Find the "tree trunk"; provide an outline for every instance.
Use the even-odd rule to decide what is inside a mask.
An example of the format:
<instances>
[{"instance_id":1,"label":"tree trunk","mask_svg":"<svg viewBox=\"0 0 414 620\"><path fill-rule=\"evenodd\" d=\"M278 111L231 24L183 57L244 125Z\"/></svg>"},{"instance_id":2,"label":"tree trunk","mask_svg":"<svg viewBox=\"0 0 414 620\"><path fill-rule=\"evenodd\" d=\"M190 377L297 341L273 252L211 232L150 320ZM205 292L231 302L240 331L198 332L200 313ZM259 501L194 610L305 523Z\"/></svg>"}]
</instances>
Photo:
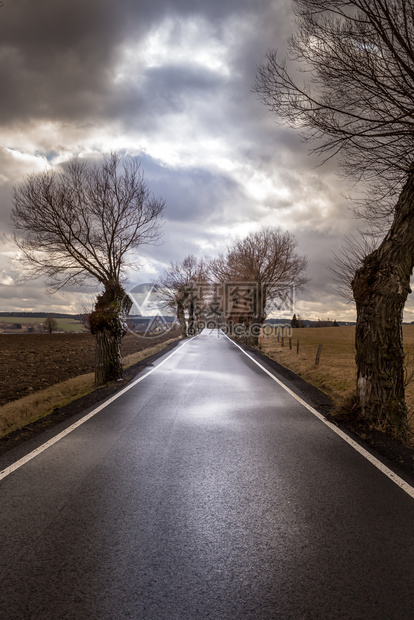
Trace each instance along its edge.
<instances>
[{"instance_id":1,"label":"tree trunk","mask_svg":"<svg viewBox=\"0 0 414 620\"><path fill-rule=\"evenodd\" d=\"M188 334L191 336L195 335L196 330L195 329L195 306L193 298L191 297L189 305L189 313L188 330Z\"/></svg>"},{"instance_id":2,"label":"tree trunk","mask_svg":"<svg viewBox=\"0 0 414 620\"><path fill-rule=\"evenodd\" d=\"M95 334L95 384L99 386L111 381L122 379L123 372L121 352L122 336L120 332L115 332L105 329Z\"/></svg>"},{"instance_id":3,"label":"tree trunk","mask_svg":"<svg viewBox=\"0 0 414 620\"><path fill-rule=\"evenodd\" d=\"M177 318L180 324L182 335L183 338L187 337L187 328L184 311L184 307L182 303L179 301L177 301Z\"/></svg>"},{"instance_id":4,"label":"tree trunk","mask_svg":"<svg viewBox=\"0 0 414 620\"><path fill-rule=\"evenodd\" d=\"M394 221L388 233L377 250L367 256L361 268L356 272L352 285L357 311L356 337L357 391L357 406L363 418L374 426L402 439L407 431L407 407L405 401L404 374L404 357L402 335L402 322L404 305L410 291L410 279L414 264L414 174L411 174L399 198L395 211Z\"/></svg>"},{"instance_id":5,"label":"tree trunk","mask_svg":"<svg viewBox=\"0 0 414 620\"><path fill-rule=\"evenodd\" d=\"M267 299L266 284L263 284L258 278L257 283L257 290L255 293L251 311L253 315L250 318L248 338L248 344L258 347L259 343L259 338L262 327L266 318L265 308Z\"/></svg>"},{"instance_id":6,"label":"tree trunk","mask_svg":"<svg viewBox=\"0 0 414 620\"><path fill-rule=\"evenodd\" d=\"M106 283L104 292L97 297L94 311L88 316L88 320L91 333L95 336L95 384L99 386L111 381L122 379L123 373L121 351L122 340L127 331L126 317L132 305L132 301L117 280Z\"/></svg>"}]
</instances>

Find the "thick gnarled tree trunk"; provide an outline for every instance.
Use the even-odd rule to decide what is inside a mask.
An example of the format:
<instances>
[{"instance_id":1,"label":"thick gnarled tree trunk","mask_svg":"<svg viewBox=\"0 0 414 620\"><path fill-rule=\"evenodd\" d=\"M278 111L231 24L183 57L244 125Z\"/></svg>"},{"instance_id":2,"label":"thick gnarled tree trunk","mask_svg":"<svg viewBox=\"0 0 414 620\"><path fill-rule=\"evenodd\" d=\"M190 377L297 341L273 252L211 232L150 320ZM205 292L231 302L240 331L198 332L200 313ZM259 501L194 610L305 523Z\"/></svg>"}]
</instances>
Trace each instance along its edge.
<instances>
[{"instance_id":1,"label":"thick gnarled tree trunk","mask_svg":"<svg viewBox=\"0 0 414 620\"><path fill-rule=\"evenodd\" d=\"M374 426L401 438L407 433L407 407L405 401L404 372L404 357L402 335L402 322L404 305L410 291L410 279L414 264L414 175L412 173L401 194L397 204L393 223L390 230L377 250L367 256L361 268L357 271L352 284L357 309L356 344L357 381L357 406L362 417Z\"/></svg>"},{"instance_id":2,"label":"thick gnarled tree trunk","mask_svg":"<svg viewBox=\"0 0 414 620\"><path fill-rule=\"evenodd\" d=\"M121 352L122 336L106 329L95 333L95 385L103 385L110 380L118 380L122 379L123 375L122 359Z\"/></svg>"},{"instance_id":3,"label":"thick gnarled tree trunk","mask_svg":"<svg viewBox=\"0 0 414 620\"><path fill-rule=\"evenodd\" d=\"M126 317L131 307L132 303L119 282L108 282L105 287L105 291L97 298L95 309L88 317L91 332L95 337L95 384L99 386L111 381L121 380L123 376L121 349L122 340L127 330Z\"/></svg>"}]
</instances>

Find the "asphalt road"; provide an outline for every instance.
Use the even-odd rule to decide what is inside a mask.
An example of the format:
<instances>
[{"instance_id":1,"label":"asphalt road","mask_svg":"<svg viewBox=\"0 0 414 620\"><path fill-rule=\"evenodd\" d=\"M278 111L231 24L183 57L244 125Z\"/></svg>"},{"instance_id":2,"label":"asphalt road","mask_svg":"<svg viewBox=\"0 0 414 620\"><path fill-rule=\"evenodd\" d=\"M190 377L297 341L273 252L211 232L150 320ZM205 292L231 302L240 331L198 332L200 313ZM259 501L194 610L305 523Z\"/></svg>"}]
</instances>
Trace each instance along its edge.
<instances>
[{"instance_id":1,"label":"asphalt road","mask_svg":"<svg viewBox=\"0 0 414 620\"><path fill-rule=\"evenodd\" d=\"M225 337L207 332L185 343L168 358L157 359L155 371L71 433L0 481L0 620L27 619L121 620L125 618L174 620L357 619L414 619L414 500L285 391ZM0 459L0 469L22 455L21 450ZM38 438L25 452L40 443Z\"/></svg>"}]
</instances>

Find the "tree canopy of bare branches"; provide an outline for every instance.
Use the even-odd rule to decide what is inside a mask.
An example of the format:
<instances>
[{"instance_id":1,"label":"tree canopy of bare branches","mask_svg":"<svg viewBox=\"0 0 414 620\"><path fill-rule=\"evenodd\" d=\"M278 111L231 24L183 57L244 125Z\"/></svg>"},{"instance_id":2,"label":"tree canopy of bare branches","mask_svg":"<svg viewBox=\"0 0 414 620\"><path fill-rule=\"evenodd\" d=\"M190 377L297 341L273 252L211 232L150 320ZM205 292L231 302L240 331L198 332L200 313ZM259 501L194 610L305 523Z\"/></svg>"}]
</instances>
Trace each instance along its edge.
<instances>
[{"instance_id":1,"label":"tree canopy of bare branches","mask_svg":"<svg viewBox=\"0 0 414 620\"><path fill-rule=\"evenodd\" d=\"M172 262L169 268L165 269L156 283L157 291L157 301L174 312L180 324L182 334L185 338L188 334L193 334L195 330L195 322L202 305L203 285L206 281L206 269L204 261L190 254L184 258L181 262ZM189 316L188 329L185 314L186 310Z\"/></svg>"},{"instance_id":2,"label":"tree canopy of bare branches","mask_svg":"<svg viewBox=\"0 0 414 620\"><path fill-rule=\"evenodd\" d=\"M260 308L262 315L256 318L261 322L266 318L266 309L269 302L276 299L294 288L298 290L304 287L309 280L306 273L307 260L305 256L300 256L297 251L297 241L291 233L268 227L264 227L257 232L251 233L244 238L235 241L232 245L228 247L227 252L211 262L210 270L216 280L222 282L239 282L248 281L257 283L262 291L263 299Z\"/></svg>"},{"instance_id":3,"label":"tree canopy of bare branches","mask_svg":"<svg viewBox=\"0 0 414 620\"><path fill-rule=\"evenodd\" d=\"M55 318L51 317L47 317L44 322L43 325L44 329L50 334L51 334L58 329L58 323Z\"/></svg>"},{"instance_id":4,"label":"tree canopy of bare branches","mask_svg":"<svg viewBox=\"0 0 414 620\"><path fill-rule=\"evenodd\" d=\"M118 154L111 154L98 164L90 166L84 161L75 158L63 171L48 170L40 174L30 175L25 182L14 190L14 206L12 212L12 219L16 232L15 241L21 253L21 259L28 277L46 276L52 291L71 284L80 284L92 279L104 285L120 281L132 252L143 245L156 243L161 233L161 217L164 207L164 201L152 195L145 180L138 161L133 159L122 161Z\"/></svg>"},{"instance_id":5,"label":"tree canopy of bare branches","mask_svg":"<svg viewBox=\"0 0 414 620\"><path fill-rule=\"evenodd\" d=\"M341 168L354 178L367 180L375 191L375 196L399 193L413 162L414 110L414 0L296 0L294 4L297 21L297 30L290 40L288 59L280 60L275 49L268 52L267 63L259 68L255 88L267 107L301 132L305 139L316 141L314 151L328 158L339 153ZM371 202L374 218L379 216L378 205Z\"/></svg>"}]
</instances>

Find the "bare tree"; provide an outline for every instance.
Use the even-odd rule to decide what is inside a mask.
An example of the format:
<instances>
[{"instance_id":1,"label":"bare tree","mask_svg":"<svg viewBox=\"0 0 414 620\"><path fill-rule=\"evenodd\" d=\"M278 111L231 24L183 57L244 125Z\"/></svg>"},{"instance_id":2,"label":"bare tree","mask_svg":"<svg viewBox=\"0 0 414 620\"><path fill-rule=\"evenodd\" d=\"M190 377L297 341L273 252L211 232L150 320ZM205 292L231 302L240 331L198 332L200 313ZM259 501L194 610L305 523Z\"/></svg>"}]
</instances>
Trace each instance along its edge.
<instances>
[{"instance_id":1,"label":"bare tree","mask_svg":"<svg viewBox=\"0 0 414 620\"><path fill-rule=\"evenodd\" d=\"M44 322L43 325L44 329L50 334L51 334L58 329L58 324L55 318L51 317L47 317Z\"/></svg>"},{"instance_id":2,"label":"bare tree","mask_svg":"<svg viewBox=\"0 0 414 620\"><path fill-rule=\"evenodd\" d=\"M385 224L392 219L388 232L377 248L363 259L352 280L352 287L357 309L356 343L357 381L357 407L366 421L402 437L407 431L407 411L404 392L404 356L402 342L402 313L410 287L410 277L414 263L414 177L413 154L414 119L414 0L294 0L298 32L290 39L288 59L279 61L276 51L269 51L266 65L259 68L255 88L268 108L295 128L300 129L305 140L316 140L314 151L327 159L338 154L340 167L344 173L364 182L374 199L366 201L362 214ZM298 67L305 79L299 79L295 71ZM293 68L287 67L290 60Z\"/></svg>"},{"instance_id":3,"label":"bare tree","mask_svg":"<svg viewBox=\"0 0 414 620\"><path fill-rule=\"evenodd\" d=\"M157 299L163 304L174 311L181 327L182 336L193 335L196 331L196 323L203 305L203 293L206 281L204 261L199 259L192 255L188 255L181 262L171 263L171 266L163 272L156 283L158 290ZM188 328L186 318L186 310L188 315Z\"/></svg>"},{"instance_id":4,"label":"bare tree","mask_svg":"<svg viewBox=\"0 0 414 620\"><path fill-rule=\"evenodd\" d=\"M125 317L132 303L122 287L121 282L133 251L146 244L154 244L159 239L164 200L153 197L144 179L139 162L133 159L122 159L114 152L97 164L91 166L76 158L62 171L53 170L28 176L25 182L15 189L12 219L16 232L14 239L20 251L22 265L28 278L45 276L52 292L70 284L82 284L95 281L104 286L104 292L98 296L95 308L89 318L91 332L96 336L96 381L97 385L122 378L121 341L126 332Z\"/></svg>"},{"instance_id":5,"label":"bare tree","mask_svg":"<svg viewBox=\"0 0 414 620\"><path fill-rule=\"evenodd\" d=\"M380 244L382 240L375 231L369 230L367 232L359 230L358 234L350 234L345 237L344 243L338 252L333 252L333 261L329 268L334 277L335 288L336 292L348 302L354 302L352 283L356 273L363 265L365 260Z\"/></svg>"},{"instance_id":6,"label":"bare tree","mask_svg":"<svg viewBox=\"0 0 414 620\"><path fill-rule=\"evenodd\" d=\"M258 340L258 329L254 334L251 325L261 326L266 319L270 306L290 299L293 304L294 291L304 287L309 280L306 274L307 259L297 253L297 242L291 233L264 226L260 231L253 233L229 246L226 253L211 262L210 270L216 280L220 282L231 284L226 293L232 309L231 315L226 318L238 323L244 323L249 330L249 341L256 345Z\"/></svg>"}]
</instances>

